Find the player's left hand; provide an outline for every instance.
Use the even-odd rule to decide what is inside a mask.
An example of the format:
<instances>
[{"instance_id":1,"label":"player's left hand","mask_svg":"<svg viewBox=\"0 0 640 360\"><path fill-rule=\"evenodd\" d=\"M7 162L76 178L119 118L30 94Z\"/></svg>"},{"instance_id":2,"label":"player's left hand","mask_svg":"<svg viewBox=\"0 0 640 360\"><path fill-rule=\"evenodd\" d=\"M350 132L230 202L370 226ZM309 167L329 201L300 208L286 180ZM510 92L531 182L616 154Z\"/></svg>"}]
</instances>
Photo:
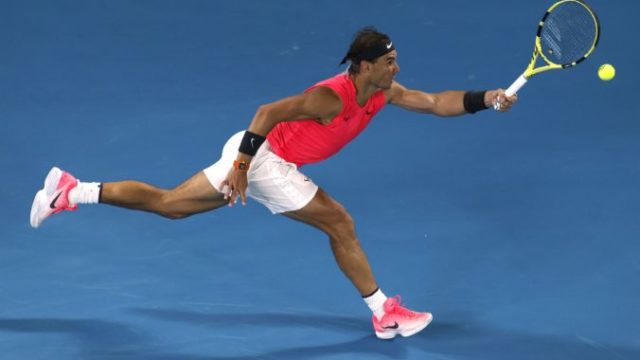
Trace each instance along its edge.
<instances>
[{"instance_id":1,"label":"player's left hand","mask_svg":"<svg viewBox=\"0 0 640 360\"><path fill-rule=\"evenodd\" d=\"M517 93L511 96L506 96L504 89L497 89L495 90L490 90L485 93L485 105L493 107L497 111L503 112L508 111L511 107L518 99Z\"/></svg>"}]
</instances>

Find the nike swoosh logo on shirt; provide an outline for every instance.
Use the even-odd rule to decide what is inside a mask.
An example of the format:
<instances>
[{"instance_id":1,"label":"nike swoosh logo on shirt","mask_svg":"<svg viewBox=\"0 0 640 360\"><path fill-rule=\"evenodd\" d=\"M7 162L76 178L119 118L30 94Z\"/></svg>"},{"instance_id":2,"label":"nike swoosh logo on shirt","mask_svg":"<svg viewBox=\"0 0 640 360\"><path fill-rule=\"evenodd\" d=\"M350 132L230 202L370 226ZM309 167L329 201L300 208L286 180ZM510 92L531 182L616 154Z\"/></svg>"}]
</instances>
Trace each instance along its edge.
<instances>
[{"instance_id":1,"label":"nike swoosh logo on shirt","mask_svg":"<svg viewBox=\"0 0 640 360\"><path fill-rule=\"evenodd\" d=\"M50 204L50 208L52 209L56 209L55 204L58 199L62 194L62 191L60 191L53 199Z\"/></svg>"}]
</instances>

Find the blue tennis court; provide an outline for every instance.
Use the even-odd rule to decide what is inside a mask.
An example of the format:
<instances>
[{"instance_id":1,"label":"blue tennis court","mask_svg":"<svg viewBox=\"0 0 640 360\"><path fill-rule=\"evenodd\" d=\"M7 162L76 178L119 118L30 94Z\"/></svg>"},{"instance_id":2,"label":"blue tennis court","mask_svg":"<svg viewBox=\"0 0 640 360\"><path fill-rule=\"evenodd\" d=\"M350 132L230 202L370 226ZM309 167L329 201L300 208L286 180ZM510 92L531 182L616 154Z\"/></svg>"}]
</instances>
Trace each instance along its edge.
<instances>
[{"instance_id":1,"label":"blue tennis court","mask_svg":"<svg viewBox=\"0 0 640 360\"><path fill-rule=\"evenodd\" d=\"M379 341L372 331L369 309L336 265L325 236L315 229L273 214L255 202L175 221L105 205L88 206L50 218L40 229L31 229L28 218L32 200L51 166L59 166L85 181L139 180L171 188L217 160L225 139L248 125L258 106L299 92L345 69L338 66L356 30L370 24L393 37L401 70L396 80L408 87L431 92L506 87L523 71L531 55L535 28L550 1L308 1L102 0L0 1L0 116L4 130L0 138L0 162L3 172L0 194L0 359L640 359L640 117L637 26L640 2L590 0L602 23L601 42L592 57L575 68L538 76L519 92L520 100L508 114L489 111L458 118L443 119L386 107L359 138L331 160L301 169L350 211L380 286L387 295L400 294L410 308L434 313L434 323L414 337ZM595 74L602 63L615 64L618 76L604 83Z\"/></svg>"}]
</instances>

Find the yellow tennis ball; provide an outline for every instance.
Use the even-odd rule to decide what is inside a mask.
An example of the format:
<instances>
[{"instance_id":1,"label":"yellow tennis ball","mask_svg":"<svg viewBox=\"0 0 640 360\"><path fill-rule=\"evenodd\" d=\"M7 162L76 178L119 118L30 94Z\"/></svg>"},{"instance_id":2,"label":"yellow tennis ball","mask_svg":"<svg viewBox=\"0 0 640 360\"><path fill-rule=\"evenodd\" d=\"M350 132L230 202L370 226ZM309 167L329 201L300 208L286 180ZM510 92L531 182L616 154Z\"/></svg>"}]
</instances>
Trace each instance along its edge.
<instances>
[{"instance_id":1,"label":"yellow tennis ball","mask_svg":"<svg viewBox=\"0 0 640 360\"><path fill-rule=\"evenodd\" d=\"M600 79L604 81L608 81L612 80L615 76L616 71L612 64L604 64L599 67L598 71L598 75Z\"/></svg>"}]
</instances>

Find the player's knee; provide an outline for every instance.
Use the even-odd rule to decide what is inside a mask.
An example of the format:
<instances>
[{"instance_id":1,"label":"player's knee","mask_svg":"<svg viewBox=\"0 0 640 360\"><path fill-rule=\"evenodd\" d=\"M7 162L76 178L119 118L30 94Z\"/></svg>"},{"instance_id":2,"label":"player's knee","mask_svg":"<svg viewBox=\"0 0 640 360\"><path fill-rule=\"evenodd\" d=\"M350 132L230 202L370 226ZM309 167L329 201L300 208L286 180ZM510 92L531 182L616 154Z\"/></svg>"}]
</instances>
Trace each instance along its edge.
<instances>
[{"instance_id":1,"label":"player's knee","mask_svg":"<svg viewBox=\"0 0 640 360\"><path fill-rule=\"evenodd\" d=\"M331 224L328 228L327 233L332 243L332 248L338 247L342 249L349 250L356 248L360 246L356 234L354 221L351 215L341 206L335 209L332 218Z\"/></svg>"},{"instance_id":2,"label":"player's knee","mask_svg":"<svg viewBox=\"0 0 640 360\"><path fill-rule=\"evenodd\" d=\"M161 197L157 204L156 211L158 214L168 219L175 220L183 219L191 215L183 210L179 205L179 201L172 197L170 192L165 192Z\"/></svg>"},{"instance_id":3,"label":"player's knee","mask_svg":"<svg viewBox=\"0 0 640 360\"><path fill-rule=\"evenodd\" d=\"M340 233L351 232L355 232L355 225L354 221L352 217L344 207L338 204L332 210L332 215L329 221L329 226L331 229Z\"/></svg>"}]
</instances>

